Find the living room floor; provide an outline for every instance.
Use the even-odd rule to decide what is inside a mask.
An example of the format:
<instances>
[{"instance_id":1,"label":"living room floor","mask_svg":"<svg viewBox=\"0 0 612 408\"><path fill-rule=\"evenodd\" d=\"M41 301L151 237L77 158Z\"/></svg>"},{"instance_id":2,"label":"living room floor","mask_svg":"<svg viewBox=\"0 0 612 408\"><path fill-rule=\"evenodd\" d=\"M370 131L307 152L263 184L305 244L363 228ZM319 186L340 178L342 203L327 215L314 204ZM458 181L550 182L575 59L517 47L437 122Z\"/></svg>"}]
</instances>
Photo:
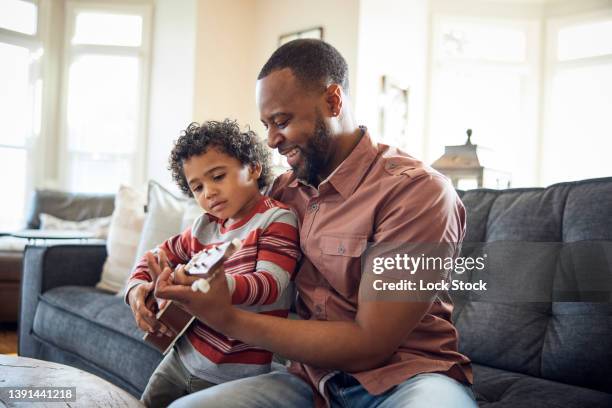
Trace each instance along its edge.
<instances>
[{"instance_id":1,"label":"living room floor","mask_svg":"<svg viewBox=\"0 0 612 408\"><path fill-rule=\"evenodd\" d=\"M17 323L0 323L0 354L16 355L17 351Z\"/></svg>"}]
</instances>

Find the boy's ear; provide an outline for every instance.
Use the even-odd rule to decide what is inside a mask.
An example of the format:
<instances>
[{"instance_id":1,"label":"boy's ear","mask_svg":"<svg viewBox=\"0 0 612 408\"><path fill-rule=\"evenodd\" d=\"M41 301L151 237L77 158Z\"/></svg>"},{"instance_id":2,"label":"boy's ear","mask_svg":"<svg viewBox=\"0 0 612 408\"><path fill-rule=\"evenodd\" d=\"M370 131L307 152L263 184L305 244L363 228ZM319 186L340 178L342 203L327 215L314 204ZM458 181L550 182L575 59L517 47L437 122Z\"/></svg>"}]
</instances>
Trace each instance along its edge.
<instances>
[{"instance_id":1,"label":"boy's ear","mask_svg":"<svg viewBox=\"0 0 612 408\"><path fill-rule=\"evenodd\" d=\"M256 180L258 180L260 177L262 172L262 168L261 164L257 162L258 163L252 164L249 167L249 172L252 177Z\"/></svg>"}]
</instances>

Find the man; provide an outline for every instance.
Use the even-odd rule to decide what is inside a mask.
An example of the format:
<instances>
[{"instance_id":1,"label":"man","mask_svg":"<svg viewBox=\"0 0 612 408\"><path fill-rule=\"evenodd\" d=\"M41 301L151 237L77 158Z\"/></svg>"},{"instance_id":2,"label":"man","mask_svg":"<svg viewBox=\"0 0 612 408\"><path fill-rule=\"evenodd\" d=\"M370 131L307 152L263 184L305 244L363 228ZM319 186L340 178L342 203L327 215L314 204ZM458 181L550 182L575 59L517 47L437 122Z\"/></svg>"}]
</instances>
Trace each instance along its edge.
<instances>
[{"instance_id":1,"label":"man","mask_svg":"<svg viewBox=\"0 0 612 408\"><path fill-rule=\"evenodd\" d=\"M152 263L151 268L161 274L155 290L158 297L176 300L209 326L231 337L272 351L293 361L288 371L280 370L260 376L230 382L180 399L171 406L240 407L317 406L347 406L476 407L470 387L472 375L469 359L457 352L457 332L450 320L452 306L445 292L426 292L417 300L393 301L372 295L370 279L361 270L361 258L368 244L444 243L456 250L464 236L465 210L449 183L444 177L397 149L373 143L367 129L355 125L348 101L348 71L345 59L331 46L318 40L297 40L282 46L272 55L259 74L256 92L261 119L267 130L268 145L286 156L292 170L278 177L269 195L293 207L298 214L301 246L304 256L295 279L298 292L297 310L303 320L289 320L251 313L232 307L226 280L215 277L206 296L169 283L170 268Z\"/></svg>"}]
</instances>

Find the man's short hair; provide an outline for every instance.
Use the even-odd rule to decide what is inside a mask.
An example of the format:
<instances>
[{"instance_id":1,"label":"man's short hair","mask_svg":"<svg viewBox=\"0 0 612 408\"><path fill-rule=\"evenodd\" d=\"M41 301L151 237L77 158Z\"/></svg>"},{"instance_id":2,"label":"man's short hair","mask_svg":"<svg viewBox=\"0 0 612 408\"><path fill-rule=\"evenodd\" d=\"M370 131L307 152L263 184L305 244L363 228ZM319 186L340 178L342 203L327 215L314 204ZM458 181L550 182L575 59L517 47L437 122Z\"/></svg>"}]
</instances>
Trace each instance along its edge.
<instances>
[{"instance_id":1,"label":"man's short hair","mask_svg":"<svg viewBox=\"0 0 612 408\"><path fill-rule=\"evenodd\" d=\"M183 163L191 157L204 154L211 148L215 148L229 156L236 158L242 165L254 165L258 163L263 167L258 182L258 186L260 190L267 186L271 179L271 171L270 154L268 150L259 139L254 131L248 130L242 132L236 121L226 119L222 121L206 121L200 125L193 121L175 142L169 158L169 169L172 173L172 178L184 194L188 196L193 196L184 174Z\"/></svg>"},{"instance_id":2,"label":"man's short hair","mask_svg":"<svg viewBox=\"0 0 612 408\"><path fill-rule=\"evenodd\" d=\"M349 85L348 74L348 65L342 55L332 46L324 41L313 39L297 39L283 45L274 52L262 68L258 76L258 80L267 76L272 72L286 68L290 68L298 80L308 89L317 89L333 83L340 85L347 94Z\"/></svg>"}]
</instances>

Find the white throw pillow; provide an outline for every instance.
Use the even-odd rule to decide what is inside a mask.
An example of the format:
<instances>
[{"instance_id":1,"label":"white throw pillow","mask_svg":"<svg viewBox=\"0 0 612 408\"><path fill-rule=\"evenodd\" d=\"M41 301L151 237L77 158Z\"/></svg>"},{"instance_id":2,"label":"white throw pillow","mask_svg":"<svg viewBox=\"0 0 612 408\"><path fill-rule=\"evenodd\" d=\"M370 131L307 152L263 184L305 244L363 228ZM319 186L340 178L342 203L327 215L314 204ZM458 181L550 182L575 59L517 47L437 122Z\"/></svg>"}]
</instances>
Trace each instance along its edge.
<instances>
[{"instance_id":1,"label":"white throw pillow","mask_svg":"<svg viewBox=\"0 0 612 408\"><path fill-rule=\"evenodd\" d=\"M112 216L87 219L86 220L78 221L65 220L46 213L40 213L40 229L49 231L54 230L91 232L95 238L106 239L108 236L109 229Z\"/></svg>"},{"instance_id":2,"label":"white throw pillow","mask_svg":"<svg viewBox=\"0 0 612 408\"><path fill-rule=\"evenodd\" d=\"M133 265L139 262L148 250L150 251L171 237L182 232L187 228L192 225L196 218L201 215L203 211L194 199L183 197L177 197L158 183L154 181L150 181L148 185L148 201L146 207L146 214L144 224L137 249L133 261ZM127 286L127 280L123 283ZM125 286L121 293L125 292Z\"/></svg>"},{"instance_id":3,"label":"white throw pillow","mask_svg":"<svg viewBox=\"0 0 612 408\"><path fill-rule=\"evenodd\" d=\"M188 201L182 218L180 230L182 232L188 227L192 226L195 220L202 215L204 211L194 199L189 199Z\"/></svg>"},{"instance_id":4,"label":"white throw pillow","mask_svg":"<svg viewBox=\"0 0 612 408\"><path fill-rule=\"evenodd\" d=\"M104 265L100 281L95 287L114 292L119 292L122 288L132 269L135 255L138 245L145 217L144 209L145 197L142 192L127 186L121 186L115 198L115 208L112 215L106 244L107 248L107 258Z\"/></svg>"},{"instance_id":5,"label":"white throw pillow","mask_svg":"<svg viewBox=\"0 0 612 408\"><path fill-rule=\"evenodd\" d=\"M153 249L171 237L182 232L186 228L190 226L193 222L202 212L195 200L176 196L155 181L150 181L148 188L148 198L146 210L146 215L143 228L134 263L139 262L146 252Z\"/></svg>"}]
</instances>

